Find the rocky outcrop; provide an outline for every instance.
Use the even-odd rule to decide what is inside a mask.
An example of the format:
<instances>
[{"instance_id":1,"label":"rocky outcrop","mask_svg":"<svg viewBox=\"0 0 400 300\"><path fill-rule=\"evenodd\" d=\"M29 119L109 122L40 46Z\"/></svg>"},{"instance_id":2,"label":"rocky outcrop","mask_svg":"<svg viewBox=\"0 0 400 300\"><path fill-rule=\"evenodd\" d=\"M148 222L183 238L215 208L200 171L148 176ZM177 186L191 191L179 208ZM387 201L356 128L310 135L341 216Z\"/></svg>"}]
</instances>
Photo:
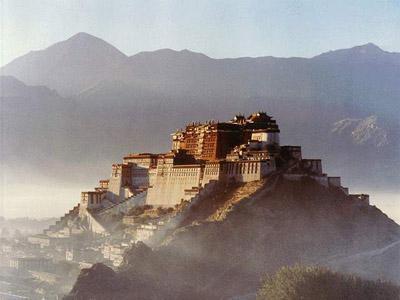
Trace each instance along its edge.
<instances>
[{"instance_id":1,"label":"rocky outcrop","mask_svg":"<svg viewBox=\"0 0 400 300\"><path fill-rule=\"evenodd\" d=\"M127 253L123 264L117 273L108 277L118 276L125 285L117 291L106 284L94 292L94 300L106 294L112 298L125 299L132 299L132 293L139 295L134 299L226 299L236 296L254 294L260 283L260 279L265 273L272 274L281 267L299 263L309 265L329 265L333 257L339 255L348 257L386 247L400 240L400 227L374 206L362 205L348 197L338 188L327 188L308 177L293 182L278 175L272 180L266 180L256 188L253 183L217 190L209 197L217 204L212 207L210 199L207 205L199 203L197 208L186 206L193 216L178 224L178 228L166 237L162 245L152 250L143 244L138 244ZM361 276L375 279L385 273L385 279L399 282L392 271L386 272L384 265L376 264L374 269L365 269ZM85 277L81 275L70 295L78 295L85 290ZM350 262L344 271L361 273L359 268L352 268ZM395 261L400 258L398 254L387 259ZM340 264L333 264L333 268L343 269Z\"/></svg>"},{"instance_id":2,"label":"rocky outcrop","mask_svg":"<svg viewBox=\"0 0 400 300\"><path fill-rule=\"evenodd\" d=\"M113 295L128 289L127 288L126 281L125 279L119 277L112 269L102 264L99 263L94 265L89 269L83 269L80 274L75 285L69 295L64 299L118 299Z\"/></svg>"},{"instance_id":3,"label":"rocky outcrop","mask_svg":"<svg viewBox=\"0 0 400 300\"><path fill-rule=\"evenodd\" d=\"M344 119L333 124L332 132L352 139L353 143L359 145L370 144L376 147L381 147L385 146L389 144L388 134L386 130L381 127L376 116L370 116L364 119Z\"/></svg>"}]
</instances>

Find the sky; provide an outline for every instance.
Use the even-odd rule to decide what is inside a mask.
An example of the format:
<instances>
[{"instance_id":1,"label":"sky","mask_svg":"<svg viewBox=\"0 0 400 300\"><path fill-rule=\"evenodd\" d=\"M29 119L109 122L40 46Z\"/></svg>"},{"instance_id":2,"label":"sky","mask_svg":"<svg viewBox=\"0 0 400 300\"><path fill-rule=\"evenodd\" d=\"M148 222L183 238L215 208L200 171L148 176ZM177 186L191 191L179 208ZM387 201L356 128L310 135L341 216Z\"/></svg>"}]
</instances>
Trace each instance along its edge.
<instances>
[{"instance_id":1,"label":"sky","mask_svg":"<svg viewBox=\"0 0 400 300\"><path fill-rule=\"evenodd\" d=\"M112 0L1 0L1 29L0 38L1 58L0 65L4 65L13 59L32 50L42 49L54 43L68 38L78 32L86 32L106 40L128 55L132 55L141 51L149 51L162 48L185 49L204 53L214 58L268 55L286 57L294 56L309 57L331 50L350 47L371 42L388 51L400 52L400 0L333 0L298 0L242 1L229 0L197 1Z\"/></svg>"}]
</instances>

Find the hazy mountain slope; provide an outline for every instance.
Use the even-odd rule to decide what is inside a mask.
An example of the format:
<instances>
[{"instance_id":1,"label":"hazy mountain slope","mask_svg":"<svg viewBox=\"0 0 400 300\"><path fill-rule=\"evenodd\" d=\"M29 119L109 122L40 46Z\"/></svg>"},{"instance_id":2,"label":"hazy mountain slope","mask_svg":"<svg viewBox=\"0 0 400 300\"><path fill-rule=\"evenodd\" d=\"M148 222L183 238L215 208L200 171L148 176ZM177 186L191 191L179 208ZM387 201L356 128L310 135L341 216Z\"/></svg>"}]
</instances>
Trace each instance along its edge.
<instances>
[{"instance_id":1,"label":"hazy mountain slope","mask_svg":"<svg viewBox=\"0 0 400 300\"><path fill-rule=\"evenodd\" d=\"M55 44L43 50L36 51L32 51L27 54L12 61L1 69L2 75L10 75L14 76L28 84L35 85L44 85L57 90L61 95L71 95L96 83L106 77L111 78L117 74L118 66L125 61L126 56L114 47L100 39L85 33L78 33L67 40Z\"/></svg>"},{"instance_id":2,"label":"hazy mountain slope","mask_svg":"<svg viewBox=\"0 0 400 300\"><path fill-rule=\"evenodd\" d=\"M48 88L44 86L28 86L14 77L10 76L1 76L0 85L0 95L2 98L25 97L30 97L32 96L45 98L58 97L57 92Z\"/></svg>"},{"instance_id":3,"label":"hazy mountain slope","mask_svg":"<svg viewBox=\"0 0 400 300\"><path fill-rule=\"evenodd\" d=\"M125 283L117 290L101 286L88 290L84 283L101 280L102 276L94 269L85 273L85 281L80 277L70 295L77 297L95 297L102 300L106 294L109 299L128 299L131 292L139 295L138 299L227 299L236 296L254 293L260 284L260 278L266 272L271 274L282 266L298 263L307 264L324 264L327 259L335 255L349 256L387 246L400 239L400 227L374 207L361 206L356 202L347 199L341 191L333 189L326 189L312 180L290 181L278 178L274 186L274 180L268 180L256 191L246 185L235 188L231 187L226 193L211 195L217 199L221 197L232 204L225 207L226 215L223 219L217 218L213 221L206 216L214 215L212 209L204 214L200 213L205 207L190 208L189 214L195 213L195 223L180 228L168 237L163 245L153 251L145 246L139 244L126 253L124 262L118 273L111 277ZM376 265L375 270L363 269L363 276L375 278L385 274L393 280L398 282L399 278L393 277L393 272L387 272L383 265ZM344 271L361 271L349 263ZM387 258L396 260L400 258L398 254ZM242 199L230 200L240 194ZM222 202L214 210L224 207Z\"/></svg>"},{"instance_id":4,"label":"hazy mountain slope","mask_svg":"<svg viewBox=\"0 0 400 300\"><path fill-rule=\"evenodd\" d=\"M34 184L40 184L36 179L48 177L53 178L57 181L63 181L67 187L74 179L83 182L93 182L102 171L108 174L108 164L114 159L112 153L121 154L120 148L115 149L108 143L114 139L103 139L105 133L112 136L113 128L106 128L102 130L92 124L96 117L87 111L83 111L75 100L63 98L56 93L45 87L29 86L14 78L0 76L1 126L2 134L0 151L3 169L3 175L9 184L16 184L22 182L28 182ZM42 185L43 189L41 196L34 194L29 196L44 198L52 196L46 194L46 185ZM87 168L93 171L93 174L86 172ZM4 199L12 199L4 195ZM99 161L103 162L97 167ZM73 203L78 200L71 199ZM122 127L128 127L125 123Z\"/></svg>"},{"instance_id":5,"label":"hazy mountain slope","mask_svg":"<svg viewBox=\"0 0 400 300\"><path fill-rule=\"evenodd\" d=\"M35 155L43 155L43 158L49 159L49 154L54 153L62 156L71 141L69 140L70 134L74 127L73 112L73 106L72 102L62 98L56 92L52 91L45 87L29 86L14 78L10 77L0 77L1 87L0 93L1 97L1 113L3 130L2 141L2 159L6 161L12 157L17 157L22 160L30 159L35 160Z\"/></svg>"}]
</instances>

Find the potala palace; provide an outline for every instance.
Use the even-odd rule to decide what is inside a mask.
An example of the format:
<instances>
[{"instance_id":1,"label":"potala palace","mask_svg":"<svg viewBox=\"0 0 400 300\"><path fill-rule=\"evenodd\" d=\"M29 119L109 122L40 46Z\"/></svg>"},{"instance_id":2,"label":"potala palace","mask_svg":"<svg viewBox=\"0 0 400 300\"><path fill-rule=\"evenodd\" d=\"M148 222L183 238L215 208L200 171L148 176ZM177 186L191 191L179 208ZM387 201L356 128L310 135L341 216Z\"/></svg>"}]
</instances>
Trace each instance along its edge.
<instances>
[{"instance_id":1,"label":"potala palace","mask_svg":"<svg viewBox=\"0 0 400 300\"><path fill-rule=\"evenodd\" d=\"M189 123L184 130L178 130L172 134L172 148L169 152L160 154L148 153L134 153L126 155L121 163L113 164L110 178L99 180L99 186L92 191L82 191L80 203L44 233L48 235L58 235L62 232L71 234L85 230L106 235L109 231L105 225L112 215L127 214L132 208L145 205L164 208L172 208L184 201L191 201L200 194L212 190L216 183L240 183L258 181L276 172L284 173L287 178L295 179L305 175L310 176L324 186L334 186L341 189L348 195L348 189L341 186L341 177L330 177L322 171L321 159L303 159L300 146L281 146L279 137L280 131L277 122L263 111L248 116L236 115L231 121L223 122L210 121L203 123ZM66 223L65 220L71 220L71 216L76 216L79 220L79 226ZM364 202L369 203L368 195L350 195Z\"/></svg>"}]
</instances>

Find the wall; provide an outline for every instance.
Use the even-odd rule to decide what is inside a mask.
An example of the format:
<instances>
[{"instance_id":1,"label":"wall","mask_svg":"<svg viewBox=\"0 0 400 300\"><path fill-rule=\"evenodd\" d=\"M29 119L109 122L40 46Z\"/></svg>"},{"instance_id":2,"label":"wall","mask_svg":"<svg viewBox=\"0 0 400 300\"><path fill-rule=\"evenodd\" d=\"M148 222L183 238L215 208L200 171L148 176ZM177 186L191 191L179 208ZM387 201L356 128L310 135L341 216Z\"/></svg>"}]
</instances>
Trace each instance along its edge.
<instances>
[{"instance_id":1,"label":"wall","mask_svg":"<svg viewBox=\"0 0 400 300\"><path fill-rule=\"evenodd\" d=\"M132 173L132 163L126 164L114 164L112 167L112 173L109 182L106 198L112 202L116 203L124 201L126 196L124 188L131 185Z\"/></svg>"},{"instance_id":2,"label":"wall","mask_svg":"<svg viewBox=\"0 0 400 300\"><path fill-rule=\"evenodd\" d=\"M105 192L99 191L90 191L86 192L81 192L81 202L80 200L81 207L82 209L87 208L95 208L100 207L105 195Z\"/></svg>"},{"instance_id":3,"label":"wall","mask_svg":"<svg viewBox=\"0 0 400 300\"><path fill-rule=\"evenodd\" d=\"M147 196L146 204L158 206L159 205L170 207L180 203L185 197L185 190L195 187L199 187L200 181L202 174L202 170L200 165L180 165L176 166L170 165L166 167L162 166L157 168L157 175L153 187L148 189L148 198Z\"/></svg>"},{"instance_id":4,"label":"wall","mask_svg":"<svg viewBox=\"0 0 400 300\"><path fill-rule=\"evenodd\" d=\"M223 164L222 164L218 162L208 162L210 163L206 163L204 168L203 175L201 182L202 187L203 186L212 180L221 180L222 178L222 173L221 169L223 168Z\"/></svg>"},{"instance_id":5,"label":"wall","mask_svg":"<svg viewBox=\"0 0 400 300\"><path fill-rule=\"evenodd\" d=\"M149 180L149 169L156 166L158 157L158 155L152 154L146 153L148 154L133 154L124 158L124 163L131 163L131 183L134 188L148 187L150 183Z\"/></svg>"},{"instance_id":6,"label":"wall","mask_svg":"<svg viewBox=\"0 0 400 300\"><path fill-rule=\"evenodd\" d=\"M150 183L149 180L149 169L147 168L142 167L138 166L133 166L132 169L132 180L131 178L132 186L135 188L144 187L148 187Z\"/></svg>"},{"instance_id":7,"label":"wall","mask_svg":"<svg viewBox=\"0 0 400 300\"><path fill-rule=\"evenodd\" d=\"M183 200L187 200L194 196L199 190L199 188L204 186L211 181L229 181L244 182L257 181L276 170L275 162L272 158L271 160L238 161L226 162L209 162L204 165L159 165L157 168L157 173L151 188L148 189L148 196L145 204L158 206L159 205L169 207L178 204Z\"/></svg>"},{"instance_id":8,"label":"wall","mask_svg":"<svg viewBox=\"0 0 400 300\"><path fill-rule=\"evenodd\" d=\"M93 232L99 234L106 235L108 234L106 229L102 226L100 222L95 219L95 218L90 212L86 211L85 211L83 216L82 216L86 221L88 225L88 229Z\"/></svg>"},{"instance_id":9,"label":"wall","mask_svg":"<svg viewBox=\"0 0 400 300\"><path fill-rule=\"evenodd\" d=\"M341 187L341 178L339 177L328 177L328 180L329 186Z\"/></svg>"},{"instance_id":10,"label":"wall","mask_svg":"<svg viewBox=\"0 0 400 300\"><path fill-rule=\"evenodd\" d=\"M109 180L108 191L107 189L106 198L109 200L115 203L119 202L119 196L121 192L121 174L117 172L114 168L111 176Z\"/></svg>"},{"instance_id":11,"label":"wall","mask_svg":"<svg viewBox=\"0 0 400 300\"><path fill-rule=\"evenodd\" d=\"M280 142L279 137L279 132L253 132L251 136L251 140L256 140L264 143L267 145L279 145Z\"/></svg>"},{"instance_id":12,"label":"wall","mask_svg":"<svg viewBox=\"0 0 400 300\"><path fill-rule=\"evenodd\" d=\"M314 173L318 174L322 174L322 164L321 159L302 159L301 161L301 165L303 169L308 170Z\"/></svg>"},{"instance_id":13,"label":"wall","mask_svg":"<svg viewBox=\"0 0 400 300\"><path fill-rule=\"evenodd\" d=\"M267 175L276 169L274 160L269 160L259 161L261 160L254 161L251 160L247 161L242 161L226 162L223 167L223 171L224 175L220 177L225 181L229 181L233 180L237 182L248 182L260 180Z\"/></svg>"}]
</instances>

